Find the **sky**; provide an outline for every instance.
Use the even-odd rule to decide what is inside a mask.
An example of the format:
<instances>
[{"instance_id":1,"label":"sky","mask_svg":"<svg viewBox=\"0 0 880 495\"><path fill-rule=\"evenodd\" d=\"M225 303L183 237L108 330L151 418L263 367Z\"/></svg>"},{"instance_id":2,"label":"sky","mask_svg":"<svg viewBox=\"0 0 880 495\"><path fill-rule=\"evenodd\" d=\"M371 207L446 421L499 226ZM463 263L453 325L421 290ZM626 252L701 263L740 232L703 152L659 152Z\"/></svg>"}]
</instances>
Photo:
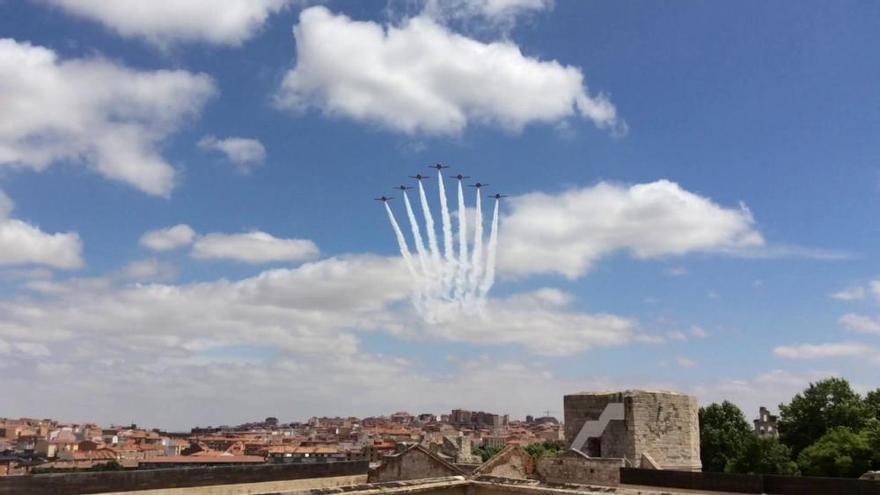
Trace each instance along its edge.
<instances>
[{"instance_id":1,"label":"sky","mask_svg":"<svg viewBox=\"0 0 880 495\"><path fill-rule=\"evenodd\" d=\"M694 394L702 404L731 399L752 416L762 404L774 409L813 380L842 375L862 391L880 387L880 221L880 122L879 5L872 2L582 2L555 0L391 0L384 2L257 0L189 1L7 0L0 2L0 367L4 382L0 414L177 428L246 422L274 415L287 422L317 415L374 415L400 410L441 413L456 408L561 416L563 394L585 390L666 389ZM378 196L396 196L389 204L415 250L397 184L416 185L408 176L427 172L426 190L433 209L439 206L433 162L491 185L484 192L510 195L501 201L495 282L477 311L453 310L429 319L415 304L417 290ZM458 226L453 179L447 179L453 227ZM474 224L474 190L467 190L467 216ZM493 203L483 199L487 230Z\"/></svg>"}]
</instances>

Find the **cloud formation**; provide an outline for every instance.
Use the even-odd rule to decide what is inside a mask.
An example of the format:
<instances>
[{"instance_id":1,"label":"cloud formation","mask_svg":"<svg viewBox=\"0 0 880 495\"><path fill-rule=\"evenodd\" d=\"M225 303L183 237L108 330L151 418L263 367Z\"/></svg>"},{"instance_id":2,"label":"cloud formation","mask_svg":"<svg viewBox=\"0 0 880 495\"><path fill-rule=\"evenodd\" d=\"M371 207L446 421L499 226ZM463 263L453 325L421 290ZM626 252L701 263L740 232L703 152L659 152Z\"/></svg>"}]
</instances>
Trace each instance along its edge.
<instances>
[{"instance_id":1,"label":"cloud formation","mask_svg":"<svg viewBox=\"0 0 880 495\"><path fill-rule=\"evenodd\" d=\"M159 144L179 128L183 121L198 114L206 101L216 92L212 79L206 75L177 70L137 71L100 58L60 60L52 50L9 39L0 39L0 104L3 109L3 123L0 127L0 166L42 170L54 163L68 161L81 163L104 177L125 183L152 195L169 196L175 181L175 170L159 153Z\"/></svg>"},{"instance_id":2,"label":"cloud formation","mask_svg":"<svg viewBox=\"0 0 880 495\"><path fill-rule=\"evenodd\" d=\"M82 243L78 234L74 232L49 234L44 232L39 228L24 221L16 219L10 217L14 204L4 192L0 190L0 266L7 265L21 265L36 264L67 270L81 268L84 264L81 256L82 248Z\"/></svg>"},{"instance_id":3,"label":"cloud formation","mask_svg":"<svg viewBox=\"0 0 880 495\"><path fill-rule=\"evenodd\" d=\"M277 96L278 106L299 111L313 106L328 114L376 124L406 134L457 135L472 123L496 126L516 133L531 123L558 123L577 116L590 120L600 127L622 130L624 126L611 102L603 96L589 96L581 69L525 56L516 45L508 41L485 43L454 33L425 15L408 19L400 26L384 26L370 21L356 21L318 5L304 10L294 31L297 54L295 67L287 73Z\"/></svg>"},{"instance_id":4,"label":"cloud formation","mask_svg":"<svg viewBox=\"0 0 880 495\"><path fill-rule=\"evenodd\" d=\"M195 232L189 225L183 224L179 224L168 228L152 230L145 233L140 240L140 244L154 251L167 251L191 244L196 236Z\"/></svg>"},{"instance_id":5,"label":"cloud formation","mask_svg":"<svg viewBox=\"0 0 880 495\"><path fill-rule=\"evenodd\" d=\"M266 154L265 148L259 140L249 138L235 137L231 137L219 139L214 136L205 136L198 142L198 146L203 150L216 151L223 153L229 161L233 163L241 173L247 173L264 162Z\"/></svg>"},{"instance_id":6,"label":"cloud formation","mask_svg":"<svg viewBox=\"0 0 880 495\"><path fill-rule=\"evenodd\" d=\"M806 360L835 358L876 356L877 350L865 344L856 342L838 342L836 343L812 344L804 344L776 347L773 352L778 357L789 359Z\"/></svg>"},{"instance_id":7,"label":"cloud formation","mask_svg":"<svg viewBox=\"0 0 880 495\"><path fill-rule=\"evenodd\" d=\"M284 261L301 261L315 258L319 252L317 245L310 240L277 238L267 233L259 231L253 231L248 233L232 234L213 233L198 237L193 245L192 256L197 259L223 259L251 263L264 263Z\"/></svg>"},{"instance_id":8,"label":"cloud formation","mask_svg":"<svg viewBox=\"0 0 880 495\"><path fill-rule=\"evenodd\" d=\"M499 269L507 274L518 275L557 273L569 278L583 276L598 259L615 251L625 251L638 258L656 258L698 252L730 250L762 246L764 241L748 209L742 205L737 208L723 208L709 199L683 189L678 184L665 180L629 186L603 182L591 187L570 190L559 194L532 193L512 198L509 202L510 213L504 218L499 241Z\"/></svg>"},{"instance_id":9,"label":"cloud formation","mask_svg":"<svg viewBox=\"0 0 880 495\"><path fill-rule=\"evenodd\" d=\"M148 1L132 0L45 0L65 11L83 18L98 22L122 36L140 38L161 47L180 42L201 42L220 45L239 45L254 35L265 23L268 17L290 4L293 0L152 0Z\"/></svg>"},{"instance_id":10,"label":"cloud formation","mask_svg":"<svg viewBox=\"0 0 880 495\"><path fill-rule=\"evenodd\" d=\"M847 313L840 318L839 322L848 330L860 333L880 335L880 319L872 318L873 317L852 313Z\"/></svg>"}]
</instances>

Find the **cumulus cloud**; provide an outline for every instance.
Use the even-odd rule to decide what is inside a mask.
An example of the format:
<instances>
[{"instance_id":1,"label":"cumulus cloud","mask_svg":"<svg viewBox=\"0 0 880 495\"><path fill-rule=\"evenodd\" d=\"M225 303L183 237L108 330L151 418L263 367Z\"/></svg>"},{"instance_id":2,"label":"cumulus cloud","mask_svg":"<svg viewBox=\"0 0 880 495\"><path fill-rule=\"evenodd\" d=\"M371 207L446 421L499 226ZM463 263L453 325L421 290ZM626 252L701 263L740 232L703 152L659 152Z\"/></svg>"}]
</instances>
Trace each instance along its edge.
<instances>
[{"instance_id":1,"label":"cumulus cloud","mask_svg":"<svg viewBox=\"0 0 880 495\"><path fill-rule=\"evenodd\" d=\"M140 244L154 251L165 251L174 249L191 244L196 236L195 232L189 225L183 224L179 224L168 228L152 230L145 233L140 240Z\"/></svg>"},{"instance_id":2,"label":"cumulus cloud","mask_svg":"<svg viewBox=\"0 0 880 495\"><path fill-rule=\"evenodd\" d=\"M306 263L293 269L273 269L242 280L175 284L127 284L105 278L34 282L35 297L0 298L0 337L11 370L34 369L41 360L17 351L22 343L33 352L50 352L54 366L39 369L43 376L52 378L34 383L32 373L8 373L3 380L15 402L8 409L46 407L60 415L77 413L93 419L94 402L79 410L67 409L83 402L63 400L69 394L86 394L118 414L127 414L116 390L138 390L178 404L174 416L163 417L162 407L132 411L144 422L224 422L248 419L247 413L265 415L266 410L291 405L279 396L295 398L298 414L326 412L328 407L356 407L351 414L380 413L392 407L448 407L450 396L483 407L489 399L498 407L525 414L537 396L552 401L575 387L542 368L540 355L558 356L628 343L636 322L609 315L588 315L572 309L572 295L551 288L513 296L488 304L484 318L477 317L468 327L423 327L406 303L409 296L409 279L400 259L371 256L349 256ZM406 351L389 354L369 350L362 342L379 331L403 346L450 345L469 341L488 350L511 345L538 355L525 364L471 356L452 373L438 372L406 357ZM276 393L263 395L254 409L232 400L219 416L205 416L202 401L211 396L222 401L248 391L252 394L274 380ZM64 370L76 369L101 380L74 380ZM277 394L277 376L298 376L298 380L282 380L285 394Z\"/></svg>"},{"instance_id":3,"label":"cumulus cloud","mask_svg":"<svg viewBox=\"0 0 880 495\"><path fill-rule=\"evenodd\" d=\"M499 269L509 274L518 275L554 272L575 279L587 272L596 260L615 251L626 251L638 258L655 258L704 251L734 250L764 245L764 239L755 227L753 219L747 207L729 208L720 206L709 199L683 189L673 182L663 180L655 182L628 186L603 182L591 187L571 190L558 194L534 193L512 198L509 202L511 213L504 218L499 244Z\"/></svg>"},{"instance_id":4,"label":"cumulus cloud","mask_svg":"<svg viewBox=\"0 0 880 495\"><path fill-rule=\"evenodd\" d=\"M356 21L318 6L304 9L294 30L297 54L295 67L287 73L277 96L279 107L297 110L315 107L329 114L377 124L386 128L408 134L451 135L460 133L471 123L497 126L516 132L533 123L557 123L579 115L603 128L624 129L615 108L605 96L591 96L587 91L581 69L525 56L516 45L508 41L485 43L454 33L425 15L407 19L401 26L383 26L374 22Z\"/></svg>"},{"instance_id":5,"label":"cumulus cloud","mask_svg":"<svg viewBox=\"0 0 880 495\"><path fill-rule=\"evenodd\" d=\"M139 281L152 280L164 280L174 278L177 274L177 270L174 265L150 257L149 259L137 260L130 263L123 269L123 275L130 279Z\"/></svg>"},{"instance_id":6,"label":"cumulus cloud","mask_svg":"<svg viewBox=\"0 0 880 495\"><path fill-rule=\"evenodd\" d=\"M865 298L866 292L864 287L859 286L855 286L838 291L831 294L830 295L832 298L843 301L850 301L861 300Z\"/></svg>"},{"instance_id":7,"label":"cumulus cloud","mask_svg":"<svg viewBox=\"0 0 880 495\"><path fill-rule=\"evenodd\" d=\"M125 183L150 194L168 196L174 186L175 170L159 153L159 144L179 128L183 121L198 114L207 99L216 92L210 76L178 70L137 71L99 58L60 60L52 50L9 39L0 39L0 106L4 112L0 132L0 166L42 170L54 163L65 161L82 163L104 177Z\"/></svg>"},{"instance_id":8,"label":"cumulus cloud","mask_svg":"<svg viewBox=\"0 0 880 495\"><path fill-rule=\"evenodd\" d=\"M552 356L572 355L594 348L622 345L632 341L637 325L635 321L607 314L584 314L571 309L572 295L555 289L546 288L530 292L518 294L505 299L490 300L484 310L484 318L475 318L469 315L451 314L438 318L442 323L426 326L425 330L428 334L448 340L481 344L519 344L537 354Z\"/></svg>"},{"instance_id":9,"label":"cumulus cloud","mask_svg":"<svg viewBox=\"0 0 880 495\"><path fill-rule=\"evenodd\" d=\"M264 263L284 261L302 261L316 257L319 252L317 245L312 240L296 239L281 239L260 231L247 232L249 233L233 234L213 233L198 237L193 245L192 256L198 259L225 259L249 263Z\"/></svg>"},{"instance_id":10,"label":"cumulus cloud","mask_svg":"<svg viewBox=\"0 0 880 495\"><path fill-rule=\"evenodd\" d=\"M221 45L239 45L254 35L265 23L268 17L290 4L293 0L151 0L146 2L138 0L45 0L74 15L98 22L122 36L140 38L160 46L178 42L202 42Z\"/></svg>"},{"instance_id":11,"label":"cumulus cloud","mask_svg":"<svg viewBox=\"0 0 880 495\"><path fill-rule=\"evenodd\" d=\"M425 0L421 14L441 22L458 21L469 21L475 19L493 26L508 30L514 26L517 17L538 12L552 8L553 0Z\"/></svg>"},{"instance_id":12,"label":"cumulus cloud","mask_svg":"<svg viewBox=\"0 0 880 495\"><path fill-rule=\"evenodd\" d=\"M774 349L774 356L788 359L807 360L832 358L859 357L876 355L877 351L869 346L861 343L853 342L840 342L838 343L810 344L803 344L787 346L779 346Z\"/></svg>"},{"instance_id":13,"label":"cumulus cloud","mask_svg":"<svg viewBox=\"0 0 880 495\"><path fill-rule=\"evenodd\" d=\"M843 326L849 330L860 333L873 334L880 335L880 320L867 316L853 313L849 313L842 316L839 321Z\"/></svg>"},{"instance_id":14,"label":"cumulus cloud","mask_svg":"<svg viewBox=\"0 0 880 495\"><path fill-rule=\"evenodd\" d=\"M19 265L34 264L43 265L60 269L74 269L82 267L84 263L81 256L82 248L82 243L78 234L73 232L51 234L43 232L40 228L24 221L9 217L15 204L4 192L0 190L0 265Z\"/></svg>"},{"instance_id":15,"label":"cumulus cloud","mask_svg":"<svg viewBox=\"0 0 880 495\"><path fill-rule=\"evenodd\" d=\"M259 140L247 138L235 137L231 137L220 139L213 136L205 136L197 143L201 149L221 152L237 167L240 172L247 173L264 162L266 154L265 148Z\"/></svg>"}]
</instances>

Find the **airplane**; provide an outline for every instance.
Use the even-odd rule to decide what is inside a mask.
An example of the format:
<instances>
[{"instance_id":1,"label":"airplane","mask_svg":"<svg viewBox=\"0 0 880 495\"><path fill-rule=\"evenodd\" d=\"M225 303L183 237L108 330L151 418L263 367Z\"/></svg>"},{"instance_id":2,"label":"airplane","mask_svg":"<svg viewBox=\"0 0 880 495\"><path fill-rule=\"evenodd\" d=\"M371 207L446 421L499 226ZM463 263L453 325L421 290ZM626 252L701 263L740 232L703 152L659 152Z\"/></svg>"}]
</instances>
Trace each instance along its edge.
<instances>
[{"instance_id":1,"label":"airplane","mask_svg":"<svg viewBox=\"0 0 880 495\"><path fill-rule=\"evenodd\" d=\"M508 197L508 195L497 193L496 194L487 196L490 198L493 198L497 200L501 199L502 198Z\"/></svg>"},{"instance_id":2,"label":"airplane","mask_svg":"<svg viewBox=\"0 0 880 495\"><path fill-rule=\"evenodd\" d=\"M476 184L468 185L468 187L473 187L479 189L479 188L489 186L489 184L485 184L478 182Z\"/></svg>"},{"instance_id":3,"label":"airplane","mask_svg":"<svg viewBox=\"0 0 880 495\"><path fill-rule=\"evenodd\" d=\"M465 176L461 174L456 174L458 175L453 175L449 177L454 178L455 178L459 180L460 181L466 178L470 178L470 176Z\"/></svg>"},{"instance_id":4,"label":"airplane","mask_svg":"<svg viewBox=\"0 0 880 495\"><path fill-rule=\"evenodd\" d=\"M412 189L414 188L410 187L404 185L400 185L393 188L393 189L397 189L403 191Z\"/></svg>"},{"instance_id":5,"label":"airplane","mask_svg":"<svg viewBox=\"0 0 880 495\"><path fill-rule=\"evenodd\" d=\"M387 197L383 195L384 196L382 196L378 198L374 198L374 200L386 202L394 198L392 197Z\"/></svg>"},{"instance_id":6,"label":"airplane","mask_svg":"<svg viewBox=\"0 0 880 495\"><path fill-rule=\"evenodd\" d=\"M422 180L429 179L429 177L428 176L424 176L420 174L416 174L415 176L410 176L408 177L416 179L420 181Z\"/></svg>"},{"instance_id":7,"label":"airplane","mask_svg":"<svg viewBox=\"0 0 880 495\"><path fill-rule=\"evenodd\" d=\"M435 169L439 171L445 168L449 168L450 167L437 163L439 164L431 165L428 167L431 168Z\"/></svg>"}]
</instances>

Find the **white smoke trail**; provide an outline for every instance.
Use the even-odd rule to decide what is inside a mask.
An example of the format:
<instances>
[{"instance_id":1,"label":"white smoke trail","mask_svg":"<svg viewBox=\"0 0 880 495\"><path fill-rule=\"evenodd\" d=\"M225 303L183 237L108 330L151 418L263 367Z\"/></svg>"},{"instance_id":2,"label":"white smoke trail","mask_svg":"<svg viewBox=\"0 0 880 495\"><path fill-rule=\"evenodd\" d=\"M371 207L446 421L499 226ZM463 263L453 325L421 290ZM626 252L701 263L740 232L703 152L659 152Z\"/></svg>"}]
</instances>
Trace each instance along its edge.
<instances>
[{"instance_id":1,"label":"white smoke trail","mask_svg":"<svg viewBox=\"0 0 880 495\"><path fill-rule=\"evenodd\" d=\"M453 238L450 214L448 207L444 180L441 171L438 169L438 187L440 198L441 218L442 224L445 264L443 272L444 284L444 292L448 293L451 289L453 276L455 272L454 259L454 253Z\"/></svg>"},{"instance_id":2,"label":"white smoke trail","mask_svg":"<svg viewBox=\"0 0 880 495\"><path fill-rule=\"evenodd\" d=\"M479 294L481 299L485 298L494 283L495 273L495 267L497 247L497 241L499 218L499 206L500 200L496 198L493 212L491 228L487 251L487 255L485 269L485 275L479 289Z\"/></svg>"},{"instance_id":3,"label":"white smoke trail","mask_svg":"<svg viewBox=\"0 0 880 495\"><path fill-rule=\"evenodd\" d=\"M456 276L455 299L460 300L464 296L468 266L468 251L466 211L464 199L462 180L458 180L458 216L459 238L459 261Z\"/></svg>"},{"instance_id":4,"label":"white smoke trail","mask_svg":"<svg viewBox=\"0 0 880 495\"><path fill-rule=\"evenodd\" d=\"M483 248L482 244L483 238L483 218L481 204L481 191L479 187L476 190L475 223L475 228L470 277L468 281L468 295L472 297L478 288L482 270L483 252Z\"/></svg>"},{"instance_id":5,"label":"white smoke trail","mask_svg":"<svg viewBox=\"0 0 880 495\"><path fill-rule=\"evenodd\" d=\"M422 274L427 277L429 273L424 243L421 235L419 226L414 213L407 193L403 191L404 200L408 218L413 232L414 242L418 256Z\"/></svg>"},{"instance_id":6,"label":"white smoke trail","mask_svg":"<svg viewBox=\"0 0 880 495\"><path fill-rule=\"evenodd\" d=\"M410 252L404 235L401 230L399 225L390 207L387 202L384 202L387 213L399 245L399 248L407 269L414 278L419 277L412 263L412 257Z\"/></svg>"},{"instance_id":7,"label":"white smoke trail","mask_svg":"<svg viewBox=\"0 0 880 495\"><path fill-rule=\"evenodd\" d=\"M430 254L434 272L438 274L442 274L440 255L433 217L425 192L423 185L421 180L418 180L418 187L421 205L425 221L425 225L429 241Z\"/></svg>"}]
</instances>

